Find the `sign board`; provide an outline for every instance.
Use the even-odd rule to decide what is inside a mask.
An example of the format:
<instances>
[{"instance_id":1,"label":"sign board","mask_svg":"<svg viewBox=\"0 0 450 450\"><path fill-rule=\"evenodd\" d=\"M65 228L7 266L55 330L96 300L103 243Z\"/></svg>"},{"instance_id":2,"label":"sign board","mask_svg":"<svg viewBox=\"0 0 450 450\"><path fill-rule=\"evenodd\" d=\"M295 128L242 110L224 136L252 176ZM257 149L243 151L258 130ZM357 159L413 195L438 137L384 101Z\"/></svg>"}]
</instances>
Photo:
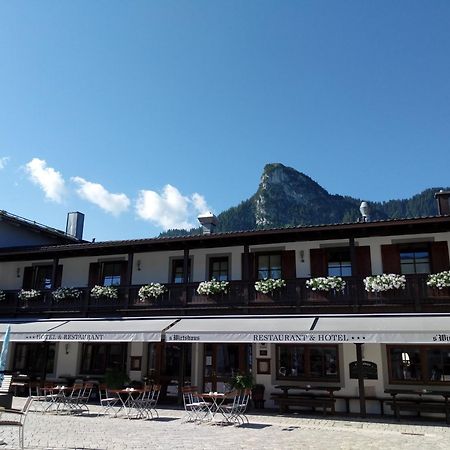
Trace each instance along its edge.
<instances>
[{"instance_id":1,"label":"sign board","mask_svg":"<svg viewBox=\"0 0 450 450\"><path fill-rule=\"evenodd\" d=\"M370 379L377 380L378 378L377 364L373 362L367 361L362 361L362 365L363 377L366 379ZM357 361L354 361L349 364L350 379L358 379L358 365Z\"/></svg>"}]
</instances>

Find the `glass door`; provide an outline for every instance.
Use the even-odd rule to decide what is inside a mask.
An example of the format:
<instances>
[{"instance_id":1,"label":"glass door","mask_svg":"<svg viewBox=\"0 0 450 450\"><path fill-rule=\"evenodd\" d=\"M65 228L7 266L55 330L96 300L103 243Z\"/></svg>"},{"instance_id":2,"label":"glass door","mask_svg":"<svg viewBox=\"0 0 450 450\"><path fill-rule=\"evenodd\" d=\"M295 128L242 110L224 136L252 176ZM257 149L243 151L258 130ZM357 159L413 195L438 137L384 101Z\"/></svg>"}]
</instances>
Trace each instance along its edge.
<instances>
[{"instance_id":1,"label":"glass door","mask_svg":"<svg viewBox=\"0 0 450 450\"><path fill-rule=\"evenodd\" d=\"M148 357L148 373L146 378L148 382L161 384L161 400L169 402L177 402L180 392L180 383L189 383L191 376L191 345L187 344L150 343ZM180 378L184 378L183 382ZM184 347L184 355L183 352L183 345Z\"/></svg>"},{"instance_id":2,"label":"glass door","mask_svg":"<svg viewBox=\"0 0 450 450\"><path fill-rule=\"evenodd\" d=\"M206 392L224 392L228 390L228 384L231 377L237 373L245 373L247 368L246 361L246 344L205 344L204 349L204 366L203 389Z\"/></svg>"}]
</instances>

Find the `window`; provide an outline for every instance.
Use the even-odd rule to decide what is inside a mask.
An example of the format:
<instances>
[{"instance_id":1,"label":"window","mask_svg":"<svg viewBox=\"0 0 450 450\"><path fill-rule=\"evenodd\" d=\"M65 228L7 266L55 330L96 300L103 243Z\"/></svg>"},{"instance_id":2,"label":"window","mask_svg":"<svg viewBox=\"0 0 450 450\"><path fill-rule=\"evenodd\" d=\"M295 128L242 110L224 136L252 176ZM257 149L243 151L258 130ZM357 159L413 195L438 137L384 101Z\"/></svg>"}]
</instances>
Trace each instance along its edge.
<instances>
[{"instance_id":1,"label":"window","mask_svg":"<svg viewBox=\"0 0 450 450\"><path fill-rule=\"evenodd\" d=\"M45 366L46 373L50 374L54 373L55 353L55 344L50 344L38 343L34 344L24 343L16 343L14 349L13 366L12 370L36 376L42 376Z\"/></svg>"},{"instance_id":2,"label":"window","mask_svg":"<svg viewBox=\"0 0 450 450\"><path fill-rule=\"evenodd\" d=\"M281 261L281 253L274 253L272 254L263 254L257 255L257 279L261 280L269 278L277 279L281 278L282 274Z\"/></svg>"},{"instance_id":3,"label":"window","mask_svg":"<svg viewBox=\"0 0 450 450\"><path fill-rule=\"evenodd\" d=\"M126 349L126 344L121 343L115 344L83 344L82 351L80 374L96 374L103 375L107 369L116 370L120 370L124 369L124 365Z\"/></svg>"},{"instance_id":4,"label":"window","mask_svg":"<svg viewBox=\"0 0 450 450\"><path fill-rule=\"evenodd\" d=\"M406 383L411 382L416 384L421 383L439 383L450 382L450 347L416 346L388 346L389 369L390 383Z\"/></svg>"},{"instance_id":5,"label":"window","mask_svg":"<svg viewBox=\"0 0 450 450\"><path fill-rule=\"evenodd\" d=\"M184 259L173 259L172 262L171 279L171 283L184 283ZM190 281L191 261L189 258L188 265L188 282Z\"/></svg>"},{"instance_id":6,"label":"window","mask_svg":"<svg viewBox=\"0 0 450 450\"><path fill-rule=\"evenodd\" d=\"M331 249L328 253L328 276L352 276L352 267L349 249Z\"/></svg>"},{"instance_id":7,"label":"window","mask_svg":"<svg viewBox=\"0 0 450 450\"><path fill-rule=\"evenodd\" d=\"M36 266L35 268L34 283L35 289L41 290L44 289L52 289L52 274L53 268L50 264L45 266Z\"/></svg>"},{"instance_id":8,"label":"window","mask_svg":"<svg viewBox=\"0 0 450 450\"><path fill-rule=\"evenodd\" d=\"M104 262L102 266L102 271L101 284L104 286L116 286L121 285L121 281L122 267L123 267L122 262Z\"/></svg>"},{"instance_id":9,"label":"window","mask_svg":"<svg viewBox=\"0 0 450 450\"><path fill-rule=\"evenodd\" d=\"M229 281L228 257L211 257L209 260L209 279L213 278L218 281Z\"/></svg>"},{"instance_id":10,"label":"window","mask_svg":"<svg viewBox=\"0 0 450 450\"><path fill-rule=\"evenodd\" d=\"M292 380L297 379L306 380L339 381L338 362L338 346L297 345L277 345L277 380Z\"/></svg>"},{"instance_id":11,"label":"window","mask_svg":"<svg viewBox=\"0 0 450 450\"><path fill-rule=\"evenodd\" d=\"M35 266L24 267L23 286L24 289L38 289L36 290L53 289L52 283L53 265L33 265ZM61 270L58 266L58 275Z\"/></svg>"},{"instance_id":12,"label":"window","mask_svg":"<svg viewBox=\"0 0 450 450\"><path fill-rule=\"evenodd\" d=\"M424 249L419 249L415 250L400 250L400 260L401 274L413 274L430 273L430 254L428 250Z\"/></svg>"}]
</instances>

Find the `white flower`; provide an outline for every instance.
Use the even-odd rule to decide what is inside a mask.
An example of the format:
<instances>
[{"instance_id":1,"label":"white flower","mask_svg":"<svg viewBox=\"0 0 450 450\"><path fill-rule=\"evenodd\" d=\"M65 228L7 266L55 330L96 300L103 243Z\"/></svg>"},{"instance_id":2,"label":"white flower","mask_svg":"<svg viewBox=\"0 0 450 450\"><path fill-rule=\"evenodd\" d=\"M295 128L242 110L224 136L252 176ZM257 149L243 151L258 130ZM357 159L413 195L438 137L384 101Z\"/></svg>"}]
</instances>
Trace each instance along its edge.
<instances>
[{"instance_id":1,"label":"white flower","mask_svg":"<svg viewBox=\"0 0 450 450\"><path fill-rule=\"evenodd\" d=\"M22 289L19 293L18 295L19 299L23 300L30 299L35 299L41 296L41 292L35 289L27 290Z\"/></svg>"},{"instance_id":2,"label":"white flower","mask_svg":"<svg viewBox=\"0 0 450 450\"><path fill-rule=\"evenodd\" d=\"M229 282L225 281L218 281L213 278L212 280L208 281L204 281L200 283L197 289L197 293L200 295L211 295L222 294L227 293L229 284Z\"/></svg>"},{"instance_id":3,"label":"white flower","mask_svg":"<svg viewBox=\"0 0 450 450\"><path fill-rule=\"evenodd\" d=\"M164 293L166 290L165 286L164 286L159 283L151 283L141 287L138 292L139 299L142 303L148 300L155 299Z\"/></svg>"},{"instance_id":4,"label":"white flower","mask_svg":"<svg viewBox=\"0 0 450 450\"><path fill-rule=\"evenodd\" d=\"M282 279L276 279L268 278L270 279L266 279L260 280L255 282L255 290L264 294L268 294L273 292L273 291L281 288L286 286L286 282Z\"/></svg>"},{"instance_id":5,"label":"white flower","mask_svg":"<svg viewBox=\"0 0 450 450\"><path fill-rule=\"evenodd\" d=\"M331 290L338 291L342 291L345 289L346 283L341 277L333 276L327 277L320 277L312 278L306 281L306 286L314 291L323 291L328 292Z\"/></svg>"},{"instance_id":6,"label":"white flower","mask_svg":"<svg viewBox=\"0 0 450 450\"><path fill-rule=\"evenodd\" d=\"M67 299L78 299L82 296L82 291L78 289L70 287L60 287L51 293L55 301L59 301Z\"/></svg>"},{"instance_id":7,"label":"white flower","mask_svg":"<svg viewBox=\"0 0 450 450\"><path fill-rule=\"evenodd\" d=\"M0 302L4 301L6 299L6 295L1 289L0 291Z\"/></svg>"},{"instance_id":8,"label":"white flower","mask_svg":"<svg viewBox=\"0 0 450 450\"><path fill-rule=\"evenodd\" d=\"M382 292L395 289L406 289L406 279L404 275L392 274L383 274L379 275L366 277L363 281L367 292Z\"/></svg>"},{"instance_id":9,"label":"white flower","mask_svg":"<svg viewBox=\"0 0 450 450\"><path fill-rule=\"evenodd\" d=\"M117 299L118 299L118 292L117 287L113 286L103 286L95 285L91 290L91 296L98 299L100 298Z\"/></svg>"},{"instance_id":10,"label":"white flower","mask_svg":"<svg viewBox=\"0 0 450 450\"><path fill-rule=\"evenodd\" d=\"M427 285L430 287L436 288L440 290L441 290L445 288L450 287L450 271L444 271L436 274L432 274L428 276Z\"/></svg>"}]
</instances>

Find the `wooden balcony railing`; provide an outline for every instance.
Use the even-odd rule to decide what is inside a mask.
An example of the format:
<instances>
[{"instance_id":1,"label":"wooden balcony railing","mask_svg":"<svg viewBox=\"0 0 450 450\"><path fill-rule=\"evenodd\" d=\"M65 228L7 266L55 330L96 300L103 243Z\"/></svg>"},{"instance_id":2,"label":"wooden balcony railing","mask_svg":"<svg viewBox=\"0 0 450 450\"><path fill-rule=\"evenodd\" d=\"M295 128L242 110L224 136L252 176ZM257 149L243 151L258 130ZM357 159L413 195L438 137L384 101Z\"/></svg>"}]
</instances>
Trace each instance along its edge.
<instances>
[{"instance_id":1,"label":"wooden balcony railing","mask_svg":"<svg viewBox=\"0 0 450 450\"><path fill-rule=\"evenodd\" d=\"M312 291L306 287L306 279L287 280L285 287L268 295L256 292L253 283L241 281L230 281L228 293L209 297L197 294L198 283L185 284L166 284L166 293L155 299L142 302L138 296L139 285L118 287L118 299L97 299L90 296L90 291L87 287L79 288L83 295L77 299L68 298L57 302L49 291L45 291L37 298L25 300L18 298L19 291L5 291L6 297L0 304L0 315L13 317L33 315L41 317L74 316L127 315L201 314L294 313L298 314L333 313L415 312L450 312L450 288L439 290L429 288L426 284L426 276L413 275L407 277L406 289L402 290L394 290L376 294L366 292L361 278L356 277L346 278L346 287L342 293Z\"/></svg>"}]
</instances>

